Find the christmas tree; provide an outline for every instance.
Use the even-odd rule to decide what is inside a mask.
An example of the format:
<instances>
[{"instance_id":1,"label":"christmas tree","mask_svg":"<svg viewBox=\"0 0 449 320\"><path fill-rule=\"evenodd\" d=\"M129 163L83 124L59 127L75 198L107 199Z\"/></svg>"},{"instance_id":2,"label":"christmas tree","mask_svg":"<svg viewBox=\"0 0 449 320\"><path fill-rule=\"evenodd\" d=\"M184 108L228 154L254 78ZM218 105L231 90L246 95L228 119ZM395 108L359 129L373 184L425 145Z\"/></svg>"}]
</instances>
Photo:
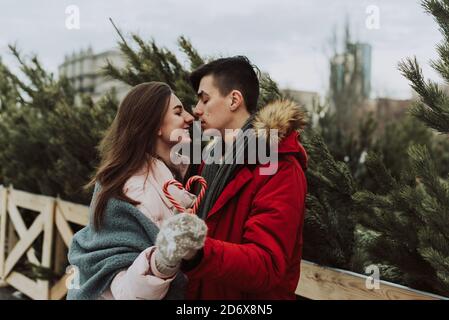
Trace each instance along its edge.
<instances>
[{"instance_id":1,"label":"christmas tree","mask_svg":"<svg viewBox=\"0 0 449 320\"><path fill-rule=\"evenodd\" d=\"M367 166L378 184L378 193L360 192L354 198L362 203L371 202L373 207L361 218L361 222L366 229L364 244L371 260L380 266L382 277L417 288L447 295L449 291L449 181L447 176L441 176L442 172L448 172L437 168L435 159L439 156L425 145L411 145L407 151L410 161L410 171L406 167L400 176L393 177L380 156L372 154L368 157ZM419 99L411 109L411 114L429 127L442 134L449 133L449 101L447 95L435 82L425 80L416 58L410 58L400 63L399 68L402 73L410 82L412 87L419 95ZM443 36L443 42L437 46L439 58L430 65L447 81L449 80L449 1L427 0L422 4L426 11L435 17Z\"/></svg>"},{"instance_id":2,"label":"christmas tree","mask_svg":"<svg viewBox=\"0 0 449 320\"><path fill-rule=\"evenodd\" d=\"M16 76L4 65L0 63L0 99L1 103L0 126L0 183L7 185L12 184L15 188L46 195L55 196L59 195L65 199L87 204L88 195L81 192L81 186L85 184L86 179L93 171L97 161L95 146L115 115L116 105L110 95L95 105L88 96L83 96L80 104L75 104L75 92L66 79L55 79L53 75L45 71L38 59L34 56L29 59L24 58L14 45L9 47L18 62L21 72L21 76Z\"/></svg>"}]
</instances>

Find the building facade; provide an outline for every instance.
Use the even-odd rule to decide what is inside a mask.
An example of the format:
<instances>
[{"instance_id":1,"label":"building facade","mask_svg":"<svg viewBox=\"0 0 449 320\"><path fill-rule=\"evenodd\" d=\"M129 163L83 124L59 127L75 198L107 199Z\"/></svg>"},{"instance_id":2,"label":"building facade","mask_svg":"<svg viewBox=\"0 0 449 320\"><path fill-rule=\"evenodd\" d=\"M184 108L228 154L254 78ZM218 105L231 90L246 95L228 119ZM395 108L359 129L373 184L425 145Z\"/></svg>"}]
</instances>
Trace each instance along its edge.
<instances>
[{"instance_id":1,"label":"building facade","mask_svg":"<svg viewBox=\"0 0 449 320\"><path fill-rule=\"evenodd\" d=\"M93 100L97 101L105 94L109 91L114 88L117 94L117 98L121 100L126 94L130 87L119 81L106 77L102 74L102 70L106 65L108 61L119 68L124 67L126 63L124 57L117 51L111 50L96 54L90 48L86 50L82 50L78 53L74 53L65 56L64 62L58 68L59 76L68 78L78 93L91 95Z\"/></svg>"},{"instance_id":2,"label":"building facade","mask_svg":"<svg viewBox=\"0 0 449 320\"><path fill-rule=\"evenodd\" d=\"M330 69L330 90L334 95L347 89L352 91L363 99L369 99L371 92L371 45L364 43L348 43L345 52L334 56L331 60Z\"/></svg>"}]
</instances>

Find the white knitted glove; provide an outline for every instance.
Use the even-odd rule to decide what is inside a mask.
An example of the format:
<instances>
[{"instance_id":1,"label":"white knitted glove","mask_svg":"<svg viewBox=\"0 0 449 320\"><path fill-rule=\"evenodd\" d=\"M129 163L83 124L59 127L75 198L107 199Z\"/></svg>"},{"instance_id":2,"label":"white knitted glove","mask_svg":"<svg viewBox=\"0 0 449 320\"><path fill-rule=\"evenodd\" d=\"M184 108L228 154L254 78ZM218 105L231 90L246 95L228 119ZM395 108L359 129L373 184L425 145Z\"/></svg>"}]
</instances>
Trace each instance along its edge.
<instances>
[{"instance_id":1,"label":"white knitted glove","mask_svg":"<svg viewBox=\"0 0 449 320\"><path fill-rule=\"evenodd\" d=\"M193 257L196 251L203 247L207 233L207 227L204 221L195 215L188 213L181 213L173 216L164 221L157 236L156 241L155 261L157 270L164 274L169 275L173 274L178 268L182 259L188 259Z\"/></svg>"}]
</instances>

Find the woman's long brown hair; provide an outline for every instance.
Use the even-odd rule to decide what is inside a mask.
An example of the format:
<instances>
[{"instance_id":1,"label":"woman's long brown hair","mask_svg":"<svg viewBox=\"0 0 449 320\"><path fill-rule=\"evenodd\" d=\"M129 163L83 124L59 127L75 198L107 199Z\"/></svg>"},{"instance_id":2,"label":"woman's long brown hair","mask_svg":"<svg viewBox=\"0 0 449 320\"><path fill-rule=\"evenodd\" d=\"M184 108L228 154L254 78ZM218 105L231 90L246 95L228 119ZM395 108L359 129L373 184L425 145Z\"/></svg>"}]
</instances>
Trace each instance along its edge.
<instances>
[{"instance_id":1,"label":"woman's long brown hair","mask_svg":"<svg viewBox=\"0 0 449 320\"><path fill-rule=\"evenodd\" d=\"M98 182L102 188L95 197L93 223L96 230L101 228L105 208L109 199L113 197L126 201L133 205L137 205L140 203L126 196L123 191L124 183L155 156L155 148L157 133L161 126L163 118L167 110L172 91L167 84L160 82L147 82L133 87L120 104L116 117L106 133L98 148L100 153L101 161L96 173L85 188L90 188Z\"/></svg>"}]
</instances>

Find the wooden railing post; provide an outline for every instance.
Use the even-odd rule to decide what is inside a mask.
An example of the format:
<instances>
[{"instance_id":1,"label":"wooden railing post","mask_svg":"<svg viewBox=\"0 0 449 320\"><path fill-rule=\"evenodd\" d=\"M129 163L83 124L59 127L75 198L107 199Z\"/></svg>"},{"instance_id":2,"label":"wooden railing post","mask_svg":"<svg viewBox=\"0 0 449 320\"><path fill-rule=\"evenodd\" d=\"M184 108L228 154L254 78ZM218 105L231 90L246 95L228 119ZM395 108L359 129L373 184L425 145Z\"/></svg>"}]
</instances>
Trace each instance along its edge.
<instances>
[{"instance_id":1,"label":"wooden railing post","mask_svg":"<svg viewBox=\"0 0 449 320\"><path fill-rule=\"evenodd\" d=\"M2 185L0 185L0 278L3 282L3 277L5 258L6 231L7 225L7 189Z\"/></svg>"},{"instance_id":2,"label":"wooden railing post","mask_svg":"<svg viewBox=\"0 0 449 320\"><path fill-rule=\"evenodd\" d=\"M17 242L18 238L14 229L14 227L9 217L5 219L7 227L6 247L5 252L8 253L10 252ZM13 191L13 186L9 184L7 191L7 199L6 203L8 209L9 203L9 194L10 196L12 189Z\"/></svg>"},{"instance_id":3,"label":"wooden railing post","mask_svg":"<svg viewBox=\"0 0 449 320\"><path fill-rule=\"evenodd\" d=\"M52 266L53 237L54 227L54 220L56 199L52 198L48 201L46 208L44 212L44 223L42 253L42 267L47 268L50 270ZM49 282L49 280L40 280L41 284L45 289L45 295L41 298L48 300L50 296L50 291L51 287Z\"/></svg>"}]
</instances>

